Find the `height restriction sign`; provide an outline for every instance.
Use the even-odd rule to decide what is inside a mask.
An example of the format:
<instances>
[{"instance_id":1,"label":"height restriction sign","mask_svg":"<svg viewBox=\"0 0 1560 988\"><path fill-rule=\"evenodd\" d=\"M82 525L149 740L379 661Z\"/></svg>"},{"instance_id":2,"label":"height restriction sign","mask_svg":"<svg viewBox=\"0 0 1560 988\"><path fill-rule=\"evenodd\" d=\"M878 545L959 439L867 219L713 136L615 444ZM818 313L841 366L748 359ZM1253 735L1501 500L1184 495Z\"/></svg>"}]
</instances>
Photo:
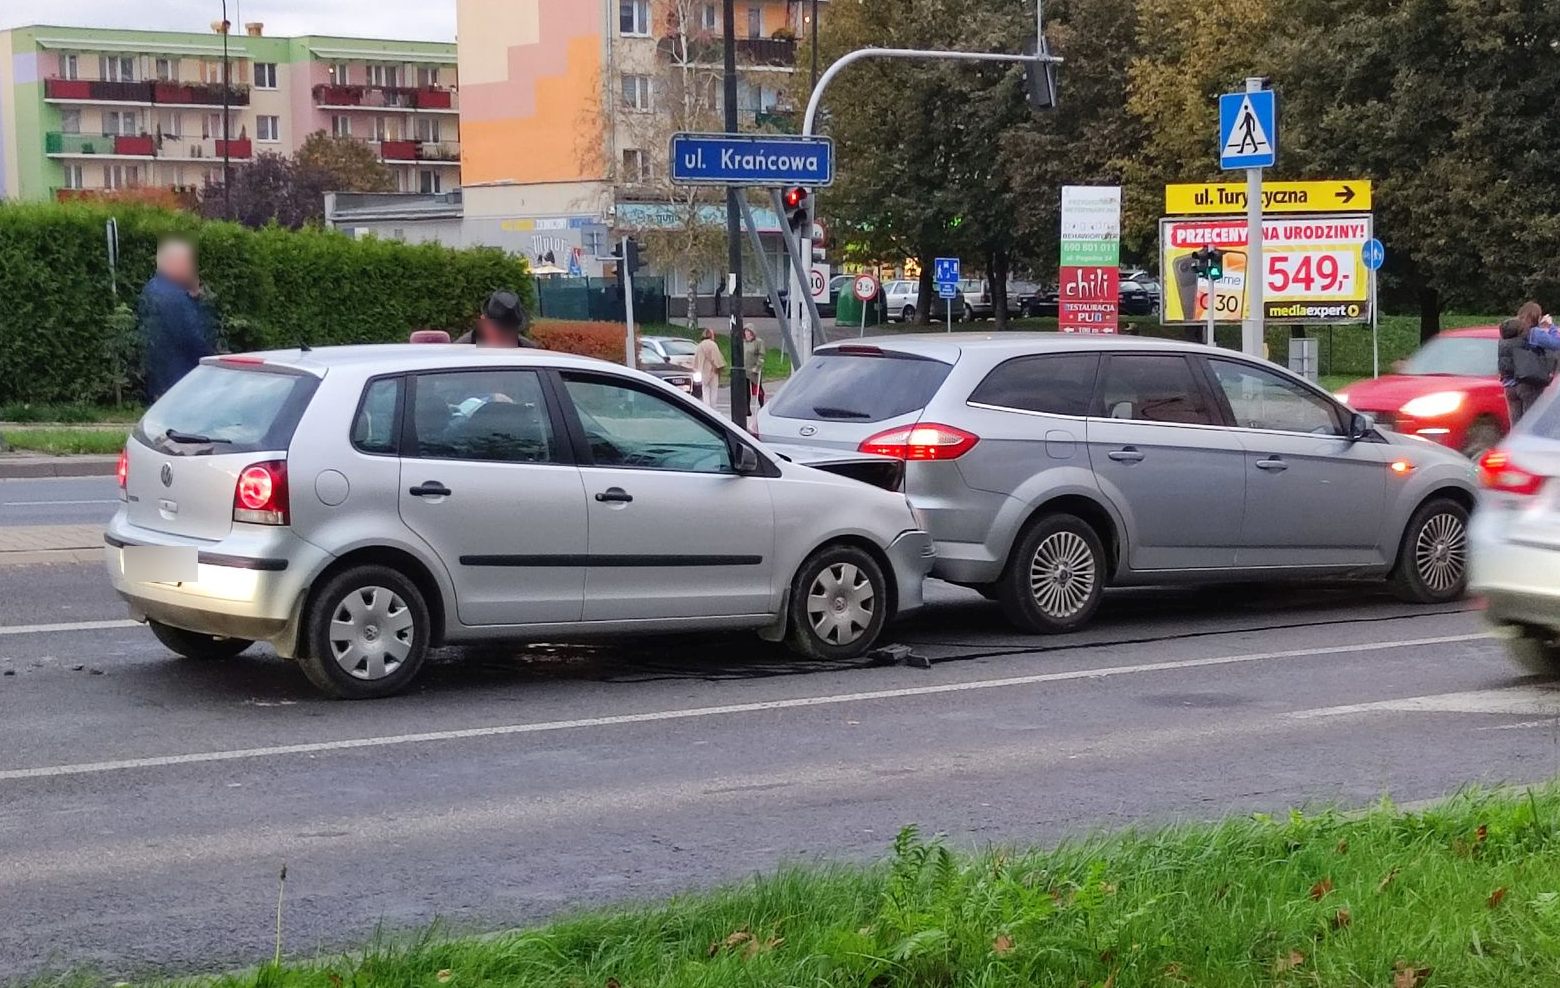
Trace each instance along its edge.
<instances>
[{"instance_id":1,"label":"height restriction sign","mask_svg":"<svg viewBox=\"0 0 1560 988\"><path fill-rule=\"evenodd\" d=\"M1363 250L1374 234L1370 215L1316 215L1312 216L1264 216L1262 224L1263 314L1267 321L1289 324L1360 323L1370 320L1370 299ZM1209 303L1218 322L1237 322L1245 318L1248 281L1247 225L1244 218L1180 218L1160 220L1161 266L1165 282L1161 310L1162 324L1199 324L1206 321ZM1196 273L1192 252L1209 245L1224 251L1223 274L1212 287Z\"/></svg>"}]
</instances>

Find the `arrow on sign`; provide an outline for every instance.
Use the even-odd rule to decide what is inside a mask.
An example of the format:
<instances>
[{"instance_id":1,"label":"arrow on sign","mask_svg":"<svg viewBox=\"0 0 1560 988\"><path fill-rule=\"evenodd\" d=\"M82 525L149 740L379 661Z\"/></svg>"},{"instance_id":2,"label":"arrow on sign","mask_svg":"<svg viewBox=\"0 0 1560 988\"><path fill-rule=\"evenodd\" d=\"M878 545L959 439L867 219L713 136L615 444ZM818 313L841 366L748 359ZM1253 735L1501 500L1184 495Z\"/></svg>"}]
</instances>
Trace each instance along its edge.
<instances>
[{"instance_id":1,"label":"arrow on sign","mask_svg":"<svg viewBox=\"0 0 1560 988\"><path fill-rule=\"evenodd\" d=\"M1348 204L1356 197L1356 193L1353 187L1349 185L1344 185L1341 189L1335 192L1335 194L1343 204Z\"/></svg>"}]
</instances>

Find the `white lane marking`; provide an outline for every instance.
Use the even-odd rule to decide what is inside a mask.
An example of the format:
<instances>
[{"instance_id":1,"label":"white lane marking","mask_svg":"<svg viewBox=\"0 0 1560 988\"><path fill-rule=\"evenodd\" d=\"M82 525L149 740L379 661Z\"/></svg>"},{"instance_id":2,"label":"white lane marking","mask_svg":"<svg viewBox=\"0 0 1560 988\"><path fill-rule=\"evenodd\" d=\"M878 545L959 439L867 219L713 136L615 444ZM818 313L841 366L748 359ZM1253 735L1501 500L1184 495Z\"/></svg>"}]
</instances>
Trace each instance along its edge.
<instances>
[{"instance_id":1,"label":"white lane marking","mask_svg":"<svg viewBox=\"0 0 1560 988\"><path fill-rule=\"evenodd\" d=\"M0 636L106 630L139 627L139 622L126 619L67 623L23 625L0 625Z\"/></svg>"},{"instance_id":2,"label":"white lane marking","mask_svg":"<svg viewBox=\"0 0 1560 988\"><path fill-rule=\"evenodd\" d=\"M0 770L0 782L225 761L478 738L534 734L587 728L649 723L915 697L1196 668L1325 655L1336 655L1467 642L1490 638L1486 632L1409 640L1387 641L1085 669L1006 678L893 689L535 723L518 724L159 756L7 770Z\"/></svg>"},{"instance_id":3,"label":"white lane marking","mask_svg":"<svg viewBox=\"0 0 1560 988\"><path fill-rule=\"evenodd\" d=\"M80 499L58 500L29 500L0 502L0 507L25 506L34 506L115 504L120 502L116 497L106 499Z\"/></svg>"},{"instance_id":4,"label":"white lane marking","mask_svg":"<svg viewBox=\"0 0 1560 988\"><path fill-rule=\"evenodd\" d=\"M1537 686L1516 686L1510 688L1459 692L1390 699L1292 712L1287 717L1298 719L1308 719L1387 711L1394 712L1536 715L1560 715L1560 689Z\"/></svg>"}]
</instances>

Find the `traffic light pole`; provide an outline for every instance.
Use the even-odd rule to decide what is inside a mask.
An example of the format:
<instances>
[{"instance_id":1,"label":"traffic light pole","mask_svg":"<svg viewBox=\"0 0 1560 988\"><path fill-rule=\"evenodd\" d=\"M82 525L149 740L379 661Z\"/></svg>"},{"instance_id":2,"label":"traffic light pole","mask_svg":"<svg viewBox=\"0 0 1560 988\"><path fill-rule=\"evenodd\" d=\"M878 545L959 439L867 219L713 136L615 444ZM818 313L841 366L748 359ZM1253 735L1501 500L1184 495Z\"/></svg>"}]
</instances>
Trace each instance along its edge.
<instances>
[{"instance_id":1,"label":"traffic light pole","mask_svg":"<svg viewBox=\"0 0 1560 988\"><path fill-rule=\"evenodd\" d=\"M632 263L630 257L629 238L625 236L621 241L620 246L622 257L620 264L620 279L624 292L626 327L626 342L625 346L626 364L629 368L638 368L638 350L635 323Z\"/></svg>"},{"instance_id":2,"label":"traffic light pole","mask_svg":"<svg viewBox=\"0 0 1560 988\"><path fill-rule=\"evenodd\" d=\"M750 397L743 341L743 301L740 202L745 190L734 186L727 186L727 201L728 266L732 282L728 296L731 314L729 330L731 381L730 409L732 421L740 428L747 428L750 405ZM727 133L734 134L738 132L735 20L735 0L723 0L724 77L723 82L724 122Z\"/></svg>"},{"instance_id":3,"label":"traffic light pole","mask_svg":"<svg viewBox=\"0 0 1560 988\"><path fill-rule=\"evenodd\" d=\"M801 244L792 239L788 230L782 230L782 240L785 244L790 258L793 271L801 271L804 257L810 259L810 231L803 231ZM821 318L809 287L804 286L799 293L793 286L792 306L798 305L796 295L800 295L806 311L814 326L821 326ZM805 345L803 340L798 338L796 342L797 358L796 363L798 367L811 355L811 345ZM783 218L786 214L780 191L776 189L771 189L772 205L776 215Z\"/></svg>"},{"instance_id":4,"label":"traffic light pole","mask_svg":"<svg viewBox=\"0 0 1560 988\"><path fill-rule=\"evenodd\" d=\"M1263 168L1248 168L1246 197L1247 215L1247 265L1245 273L1245 292L1247 307L1242 324L1242 352L1262 358L1264 347L1264 303L1265 273L1262 242ZM1260 92L1263 87L1263 80L1257 76L1246 79L1246 92Z\"/></svg>"},{"instance_id":5,"label":"traffic light pole","mask_svg":"<svg viewBox=\"0 0 1560 988\"><path fill-rule=\"evenodd\" d=\"M1207 312L1206 329L1206 345L1211 347L1216 346L1216 306L1217 300L1216 281L1212 275L1211 268L1206 261L1203 270L1208 282L1208 295L1206 307ZM1207 249L1212 250L1211 246Z\"/></svg>"}]
</instances>

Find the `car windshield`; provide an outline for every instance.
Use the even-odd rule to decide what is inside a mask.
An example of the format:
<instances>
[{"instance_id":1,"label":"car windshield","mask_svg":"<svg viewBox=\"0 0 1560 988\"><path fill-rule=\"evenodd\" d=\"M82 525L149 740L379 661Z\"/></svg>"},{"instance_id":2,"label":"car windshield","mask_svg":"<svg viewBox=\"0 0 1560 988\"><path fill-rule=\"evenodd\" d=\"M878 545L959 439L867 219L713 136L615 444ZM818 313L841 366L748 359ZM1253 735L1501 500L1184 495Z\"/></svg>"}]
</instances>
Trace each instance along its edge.
<instances>
[{"instance_id":1,"label":"car windshield","mask_svg":"<svg viewBox=\"0 0 1560 988\"><path fill-rule=\"evenodd\" d=\"M1464 336L1441 336L1432 340L1404 362L1400 372L1409 375L1442 375L1493 376L1498 373L1497 364L1498 341L1492 338Z\"/></svg>"},{"instance_id":2,"label":"car windshield","mask_svg":"<svg viewBox=\"0 0 1560 988\"><path fill-rule=\"evenodd\" d=\"M675 339L660 340L660 345L668 355L677 356L693 356L696 352L696 344L691 341Z\"/></svg>"},{"instance_id":3,"label":"car windshield","mask_svg":"<svg viewBox=\"0 0 1560 988\"><path fill-rule=\"evenodd\" d=\"M234 453L285 448L319 381L312 376L204 363L195 368L146 411L136 434L143 443L169 455L199 455L216 451Z\"/></svg>"},{"instance_id":4,"label":"car windshield","mask_svg":"<svg viewBox=\"0 0 1560 988\"><path fill-rule=\"evenodd\" d=\"M771 413L782 418L871 422L897 417L926 406L951 371L951 365L938 360L885 351L868 353L819 352L794 374L770 406Z\"/></svg>"}]
</instances>

